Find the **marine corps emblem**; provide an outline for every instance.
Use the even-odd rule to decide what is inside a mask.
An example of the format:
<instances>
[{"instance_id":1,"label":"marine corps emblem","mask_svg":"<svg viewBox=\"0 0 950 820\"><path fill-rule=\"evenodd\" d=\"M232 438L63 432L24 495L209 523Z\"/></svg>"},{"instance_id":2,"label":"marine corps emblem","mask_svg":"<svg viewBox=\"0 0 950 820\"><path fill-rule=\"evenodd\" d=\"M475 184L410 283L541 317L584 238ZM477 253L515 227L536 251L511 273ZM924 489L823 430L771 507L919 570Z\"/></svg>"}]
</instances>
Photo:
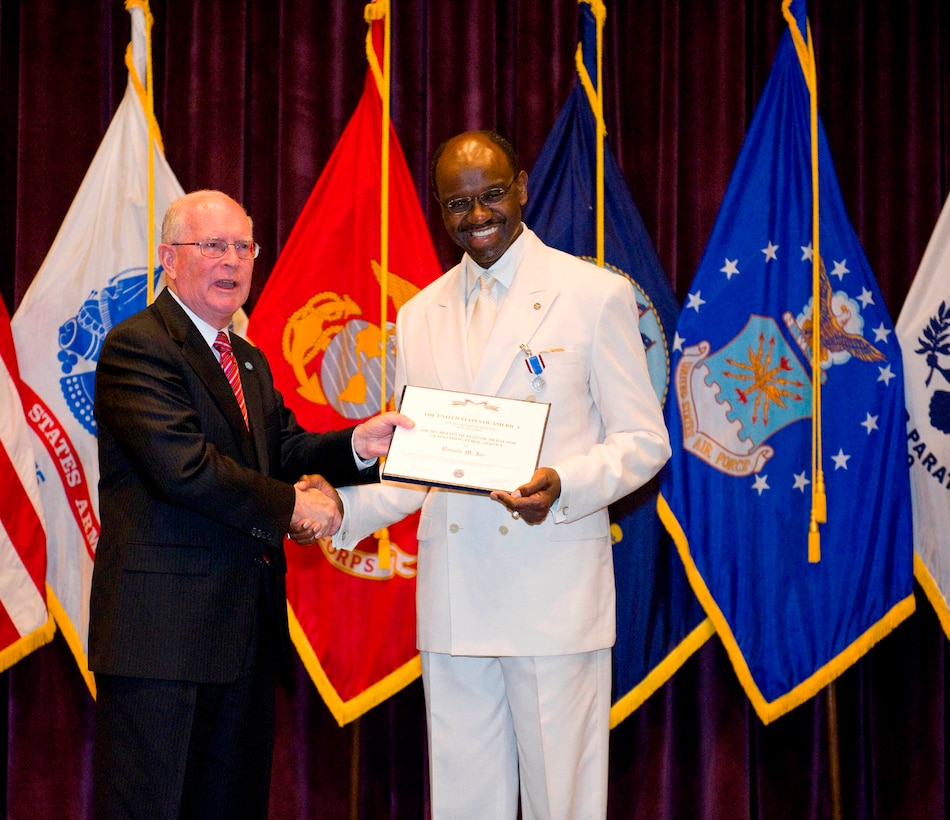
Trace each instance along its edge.
<instances>
[{"instance_id":1,"label":"marine corps emblem","mask_svg":"<svg viewBox=\"0 0 950 820\"><path fill-rule=\"evenodd\" d=\"M282 337L282 352L298 383L297 393L311 403L330 406L344 419L363 419L380 412L383 374L387 374L387 405L392 397L391 382L395 367L395 324L387 321L385 338L381 327L363 319L363 309L347 294L325 291L314 296L287 318ZM406 280L389 273L390 296L397 311L419 289ZM380 280L380 269L377 262L371 261L374 275Z\"/></svg>"}]
</instances>

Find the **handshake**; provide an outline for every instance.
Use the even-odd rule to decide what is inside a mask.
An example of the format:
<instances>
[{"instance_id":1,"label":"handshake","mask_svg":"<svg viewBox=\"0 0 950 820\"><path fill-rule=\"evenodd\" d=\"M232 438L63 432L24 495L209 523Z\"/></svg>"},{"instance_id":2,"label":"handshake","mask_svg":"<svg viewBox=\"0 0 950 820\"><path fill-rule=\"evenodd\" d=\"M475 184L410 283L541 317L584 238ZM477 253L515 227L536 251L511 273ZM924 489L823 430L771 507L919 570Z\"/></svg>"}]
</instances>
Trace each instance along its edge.
<instances>
[{"instance_id":1,"label":"handshake","mask_svg":"<svg viewBox=\"0 0 950 820\"><path fill-rule=\"evenodd\" d=\"M305 546L314 544L320 537L332 537L342 524L343 508L342 501L335 488L320 475L312 474L301 477L295 484L295 503L288 534L297 543ZM356 426L353 433L352 442L354 451L359 458L366 461L385 456L388 452L396 426L410 428L415 425L407 416L394 412L387 412L378 415Z\"/></svg>"}]
</instances>

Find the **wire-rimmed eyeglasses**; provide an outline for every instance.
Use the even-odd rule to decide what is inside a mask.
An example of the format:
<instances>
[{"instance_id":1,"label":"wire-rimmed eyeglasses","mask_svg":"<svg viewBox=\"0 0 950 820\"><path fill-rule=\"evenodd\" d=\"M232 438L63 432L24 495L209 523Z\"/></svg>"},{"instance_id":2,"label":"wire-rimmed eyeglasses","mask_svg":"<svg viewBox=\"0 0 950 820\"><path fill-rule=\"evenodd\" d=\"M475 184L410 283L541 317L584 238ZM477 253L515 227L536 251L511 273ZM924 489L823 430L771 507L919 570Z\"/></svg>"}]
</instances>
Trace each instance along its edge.
<instances>
[{"instance_id":1,"label":"wire-rimmed eyeglasses","mask_svg":"<svg viewBox=\"0 0 950 820\"><path fill-rule=\"evenodd\" d=\"M516 174L505 187L492 187L475 196L459 197L441 202L442 207L448 212L455 215L464 214L471 210L476 200L484 207L490 207L499 203L504 199L517 178Z\"/></svg>"},{"instance_id":2,"label":"wire-rimmed eyeglasses","mask_svg":"<svg viewBox=\"0 0 950 820\"><path fill-rule=\"evenodd\" d=\"M197 246L203 256L214 259L222 257L226 254L228 246L233 246L237 255L241 259L256 259L259 255L261 248L259 244L253 241L239 241L230 243L222 239L212 238L193 242L173 242L168 244L175 246L186 246L190 245Z\"/></svg>"}]
</instances>

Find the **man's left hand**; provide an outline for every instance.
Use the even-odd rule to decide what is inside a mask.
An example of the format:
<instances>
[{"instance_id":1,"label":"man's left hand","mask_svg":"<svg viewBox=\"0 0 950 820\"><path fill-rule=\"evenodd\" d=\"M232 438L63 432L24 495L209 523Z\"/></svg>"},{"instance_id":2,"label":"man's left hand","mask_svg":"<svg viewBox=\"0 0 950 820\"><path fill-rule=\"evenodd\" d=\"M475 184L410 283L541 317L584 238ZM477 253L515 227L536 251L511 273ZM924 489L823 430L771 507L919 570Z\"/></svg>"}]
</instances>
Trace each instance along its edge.
<instances>
[{"instance_id":1,"label":"man's left hand","mask_svg":"<svg viewBox=\"0 0 950 820\"><path fill-rule=\"evenodd\" d=\"M561 484L559 474L552 468L543 467L537 469L529 482L510 493L502 491L493 491L490 497L506 506L515 518L519 517L529 524L539 524L545 519L550 509L560 496Z\"/></svg>"},{"instance_id":2,"label":"man's left hand","mask_svg":"<svg viewBox=\"0 0 950 820\"><path fill-rule=\"evenodd\" d=\"M389 411L373 417L357 425L353 433L353 444L356 454L365 461L386 456L389 450L395 427L412 428L415 424L409 417L400 413Z\"/></svg>"}]
</instances>

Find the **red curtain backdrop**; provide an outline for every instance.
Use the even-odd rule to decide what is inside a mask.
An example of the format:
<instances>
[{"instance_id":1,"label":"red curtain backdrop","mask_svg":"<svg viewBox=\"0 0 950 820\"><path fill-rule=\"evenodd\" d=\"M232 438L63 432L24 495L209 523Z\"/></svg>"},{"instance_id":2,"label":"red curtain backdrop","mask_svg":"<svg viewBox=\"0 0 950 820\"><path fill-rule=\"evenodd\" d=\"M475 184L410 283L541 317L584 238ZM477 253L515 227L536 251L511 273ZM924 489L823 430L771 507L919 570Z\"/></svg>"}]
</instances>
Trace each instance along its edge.
<instances>
[{"instance_id":1,"label":"red curtain backdrop","mask_svg":"<svg viewBox=\"0 0 950 820\"><path fill-rule=\"evenodd\" d=\"M948 643L920 590L917 613L821 695L765 728L755 718L718 641L712 638L656 695L611 733L610 818L827 818L837 804L848 818L944 818L946 811ZM257 262L249 312L359 97L365 75L363 1L352 0L152 0L156 111L171 166L185 189L220 187L245 202L264 250ZM679 299L683 300L699 260L783 30L779 1L606 0L605 81L608 137ZM809 9L818 58L819 102L846 205L895 320L948 191L950 115L950 11L943 1L811 0ZM0 291L12 313L44 258L125 88L129 17L120 0L0 0L0 246L6 251ZM491 127L510 137L529 171L573 83L577 0L393 1L393 123L419 193L443 267L457 259L427 186L428 157L440 141L462 129ZM348 727L338 728L301 667L293 685L280 691L272 818L418 818L427 816L423 697L418 682ZM8 818L89 818L92 702L60 637L0 676L7 739L3 780Z\"/></svg>"}]
</instances>

